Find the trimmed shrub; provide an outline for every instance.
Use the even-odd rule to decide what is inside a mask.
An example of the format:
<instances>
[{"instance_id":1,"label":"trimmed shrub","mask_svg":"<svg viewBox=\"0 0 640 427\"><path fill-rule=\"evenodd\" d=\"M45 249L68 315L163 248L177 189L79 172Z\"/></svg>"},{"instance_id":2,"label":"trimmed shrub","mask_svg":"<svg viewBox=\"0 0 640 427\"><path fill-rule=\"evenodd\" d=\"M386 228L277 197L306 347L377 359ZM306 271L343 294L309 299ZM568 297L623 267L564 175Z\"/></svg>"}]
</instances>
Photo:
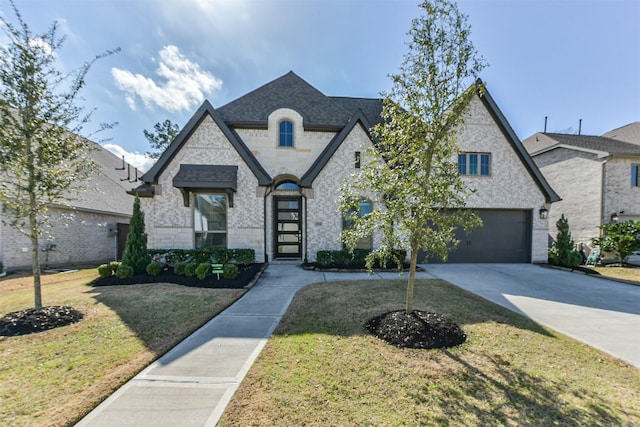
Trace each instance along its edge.
<instances>
[{"instance_id":1,"label":"trimmed shrub","mask_svg":"<svg viewBox=\"0 0 640 427\"><path fill-rule=\"evenodd\" d=\"M139 198L137 195L134 200L133 213L130 222L130 230L127 238L124 252L122 262L132 267L135 273L143 273L147 265L152 261L147 249L147 235L145 231L144 213L141 211Z\"/></svg>"},{"instance_id":2,"label":"trimmed shrub","mask_svg":"<svg viewBox=\"0 0 640 427\"><path fill-rule=\"evenodd\" d=\"M199 264L195 262L188 262L185 267L184 274L188 277L194 277L196 274L196 270Z\"/></svg>"},{"instance_id":3,"label":"trimmed shrub","mask_svg":"<svg viewBox=\"0 0 640 427\"><path fill-rule=\"evenodd\" d=\"M572 268L582 263L583 260L580 252L574 250L575 244L570 232L568 222L563 213L560 218L556 223L557 231L556 240L553 246L548 251L549 260L552 264Z\"/></svg>"},{"instance_id":4,"label":"trimmed shrub","mask_svg":"<svg viewBox=\"0 0 640 427\"><path fill-rule=\"evenodd\" d=\"M4 270L4 267L2 262L0 262L0 272L1 274Z\"/></svg>"},{"instance_id":5,"label":"trimmed shrub","mask_svg":"<svg viewBox=\"0 0 640 427\"><path fill-rule=\"evenodd\" d=\"M223 268L223 277L226 279L230 279L230 280L234 279L239 275L239 271L237 266L233 264L225 264Z\"/></svg>"},{"instance_id":6,"label":"trimmed shrub","mask_svg":"<svg viewBox=\"0 0 640 427\"><path fill-rule=\"evenodd\" d=\"M116 276L120 279L125 279L133 276L134 274L134 268L125 264L120 264L116 271Z\"/></svg>"},{"instance_id":7,"label":"trimmed shrub","mask_svg":"<svg viewBox=\"0 0 640 427\"><path fill-rule=\"evenodd\" d=\"M153 276L155 276L159 275L163 268L163 264L159 262L155 261L153 261L147 265L146 270L147 273Z\"/></svg>"},{"instance_id":8,"label":"trimmed shrub","mask_svg":"<svg viewBox=\"0 0 640 427\"><path fill-rule=\"evenodd\" d=\"M235 259L236 263L240 265L249 265L255 263L255 251L252 249L233 249L233 259Z\"/></svg>"},{"instance_id":9,"label":"trimmed shrub","mask_svg":"<svg viewBox=\"0 0 640 427\"><path fill-rule=\"evenodd\" d=\"M98 267L98 273L100 278L106 278L112 276L113 273L110 265L108 264L103 264Z\"/></svg>"},{"instance_id":10,"label":"trimmed shrub","mask_svg":"<svg viewBox=\"0 0 640 427\"><path fill-rule=\"evenodd\" d=\"M323 266L327 266L331 265L332 261L332 258L331 251L323 250L319 251L318 250L316 257L316 261L319 265Z\"/></svg>"},{"instance_id":11,"label":"trimmed shrub","mask_svg":"<svg viewBox=\"0 0 640 427\"><path fill-rule=\"evenodd\" d=\"M183 262L177 262L174 266L174 273L178 275L185 275L185 271L186 269L187 263Z\"/></svg>"},{"instance_id":12,"label":"trimmed shrub","mask_svg":"<svg viewBox=\"0 0 640 427\"><path fill-rule=\"evenodd\" d=\"M211 274L211 263L203 263L199 264L195 271L196 276L201 280L203 280Z\"/></svg>"}]
</instances>

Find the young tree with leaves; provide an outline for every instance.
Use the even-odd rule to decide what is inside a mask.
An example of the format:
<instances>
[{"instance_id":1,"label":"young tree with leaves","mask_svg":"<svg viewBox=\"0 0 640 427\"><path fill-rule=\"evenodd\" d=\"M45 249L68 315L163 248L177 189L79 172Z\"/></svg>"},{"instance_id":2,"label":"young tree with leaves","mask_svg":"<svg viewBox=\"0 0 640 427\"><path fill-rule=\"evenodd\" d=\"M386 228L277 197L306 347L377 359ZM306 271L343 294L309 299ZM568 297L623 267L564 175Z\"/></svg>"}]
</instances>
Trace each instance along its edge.
<instances>
[{"instance_id":1,"label":"young tree with leaves","mask_svg":"<svg viewBox=\"0 0 640 427\"><path fill-rule=\"evenodd\" d=\"M382 236L382 243L366 258L369 269L376 260L392 259L393 248L409 249L411 255L406 304L407 315L413 311L413 293L419 249L423 249L430 256L438 256L445 260L451 247L457 244L454 233L457 226L469 230L481 224L480 218L463 208L469 192L457 171L457 135L463 124L464 114L471 100L481 88L473 83L485 65L477 53L469 37L470 31L466 16L460 13L455 4L445 0L426 0L420 6L423 15L413 20L409 34L411 41L398 74L392 75L393 86L390 93L384 94L383 123L374 127L372 133L376 139L376 146L367 152L368 158L385 160L365 163L359 173L346 180L342 187L339 200L340 210L354 221L354 226L341 234L341 240L352 249L358 240L378 230ZM372 213L364 216L353 215L363 197L371 195L377 202Z\"/></svg>"},{"instance_id":2,"label":"young tree with leaves","mask_svg":"<svg viewBox=\"0 0 640 427\"><path fill-rule=\"evenodd\" d=\"M133 213L130 222L130 227L125 246L125 250L123 255L122 264L132 267L136 274L145 272L147 265L151 262L151 258L148 252L147 245L147 235L145 231L145 225L144 214L140 207L140 201L137 195L134 200Z\"/></svg>"},{"instance_id":3,"label":"young tree with leaves","mask_svg":"<svg viewBox=\"0 0 640 427\"><path fill-rule=\"evenodd\" d=\"M145 130L143 131L145 136L149 142L154 151L147 152L146 155L153 159L158 159L178 134L180 129L178 125L173 123L168 119L161 123L159 122L154 125L154 131L152 132Z\"/></svg>"},{"instance_id":4,"label":"young tree with leaves","mask_svg":"<svg viewBox=\"0 0 640 427\"><path fill-rule=\"evenodd\" d=\"M616 252L622 263L626 263L630 255L636 251L640 251L640 221L633 220L616 223L602 224L600 228L604 234L591 240L593 244L600 247L604 252Z\"/></svg>"},{"instance_id":5,"label":"young tree with leaves","mask_svg":"<svg viewBox=\"0 0 640 427\"><path fill-rule=\"evenodd\" d=\"M13 2L11 2L18 22L16 27L0 16L0 23L9 42L0 49L0 202L5 221L30 239L34 280L35 308L42 308L39 251L39 243L49 224L48 213L51 205L68 205L71 196L84 189L95 165L90 158L91 143L78 135L91 116L76 101L90 67L98 59L114 51L110 51L96 57L72 73L64 73L56 68L57 51L63 46L64 37L59 37L57 23L41 36L32 33Z\"/></svg>"}]
</instances>

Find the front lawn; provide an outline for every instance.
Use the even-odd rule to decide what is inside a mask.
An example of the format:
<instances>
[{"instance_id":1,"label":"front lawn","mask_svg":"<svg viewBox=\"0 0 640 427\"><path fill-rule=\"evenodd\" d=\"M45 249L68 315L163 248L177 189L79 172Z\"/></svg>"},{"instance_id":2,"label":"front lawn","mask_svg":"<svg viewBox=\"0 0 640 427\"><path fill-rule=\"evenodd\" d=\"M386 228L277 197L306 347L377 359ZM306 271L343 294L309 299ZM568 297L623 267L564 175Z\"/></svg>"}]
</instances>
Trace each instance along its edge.
<instances>
[{"instance_id":1,"label":"front lawn","mask_svg":"<svg viewBox=\"0 0 640 427\"><path fill-rule=\"evenodd\" d=\"M172 284L154 284L93 287L86 285L97 277L96 268L72 273L43 276L43 301L45 305L71 306L84 313L84 319L75 324L29 335L0 338L0 425L57 426L72 425L125 382L159 356L167 351L246 292L236 289L208 289L188 287ZM0 316L33 306L32 277L10 277L0 280Z\"/></svg>"},{"instance_id":2,"label":"front lawn","mask_svg":"<svg viewBox=\"0 0 640 427\"><path fill-rule=\"evenodd\" d=\"M219 425L229 426L417 425L456 426L503 425L509 426L534 425L582 426L589 425L640 425L640 370L593 348L540 326L532 321L440 280L418 281L415 296L416 309L446 314L461 325L469 337L464 345L447 350L398 349L368 334L364 326L367 320L386 311L402 308L405 296L405 280L392 281L359 281L315 284L299 292L281 323L234 396Z\"/></svg>"},{"instance_id":3,"label":"front lawn","mask_svg":"<svg viewBox=\"0 0 640 427\"><path fill-rule=\"evenodd\" d=\"M585 267L595 271L603 278L608 278L616 280L621 280L640 287L640 267L632 266L625 267L603 266L585 266Z\"/></svg>"}]
</instances>

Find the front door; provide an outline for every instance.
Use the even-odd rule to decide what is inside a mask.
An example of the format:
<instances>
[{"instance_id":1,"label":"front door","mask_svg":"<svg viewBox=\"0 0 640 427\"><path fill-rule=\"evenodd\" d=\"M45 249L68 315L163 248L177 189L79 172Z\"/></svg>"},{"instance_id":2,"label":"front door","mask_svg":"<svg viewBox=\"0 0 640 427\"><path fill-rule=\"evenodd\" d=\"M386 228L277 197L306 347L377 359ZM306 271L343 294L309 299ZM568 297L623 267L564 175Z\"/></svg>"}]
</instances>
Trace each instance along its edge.
<instances>
[{"instance_id":1,"label":"front door","mask_svg":"<svg viewBox=\"0 0 640 427\"><path fill-rule=\"evenodd\" d=\"M300 258L302 255L302 224L301 220L302 216L301 197L274 197L275 209L275 232L274 230L275 241L274 245L275 249L275 258Z\"/></svg>"}]
</instances>

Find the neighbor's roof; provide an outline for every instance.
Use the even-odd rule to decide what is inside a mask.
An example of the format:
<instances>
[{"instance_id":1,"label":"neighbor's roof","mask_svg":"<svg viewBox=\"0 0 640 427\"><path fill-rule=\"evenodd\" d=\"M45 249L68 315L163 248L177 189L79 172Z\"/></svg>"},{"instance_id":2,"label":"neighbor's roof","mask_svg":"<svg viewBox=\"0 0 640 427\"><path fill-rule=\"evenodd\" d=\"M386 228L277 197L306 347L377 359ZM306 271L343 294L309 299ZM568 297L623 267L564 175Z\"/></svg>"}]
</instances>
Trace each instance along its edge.
<instances>
[{"instance_id":1,"label":"neighbor's roof","mask_svg":"<svg viewBox=\"0 0 640 427\"><path fill-rule=\"evenodd\" d=\"M640 121L637 121L613 130L602 135L604 137L618 140L634 144L640 144Z\"/></svg>"},{"instance_id":2,"label":"neighbor's roof","mask_svg":"<svg viewBox=\"0 0 640 427\"><path fill-rule=\"evenodd\" d=\"M555 143L531 154L535 155L552 150L561 146L567 147L567 146L602 152L617 155L630 155L635 156L640 155L640 145L633 144L609 138L598 136L569 134L547 133L541 134L555 142Z\"/></svg>"}]
</instances>

